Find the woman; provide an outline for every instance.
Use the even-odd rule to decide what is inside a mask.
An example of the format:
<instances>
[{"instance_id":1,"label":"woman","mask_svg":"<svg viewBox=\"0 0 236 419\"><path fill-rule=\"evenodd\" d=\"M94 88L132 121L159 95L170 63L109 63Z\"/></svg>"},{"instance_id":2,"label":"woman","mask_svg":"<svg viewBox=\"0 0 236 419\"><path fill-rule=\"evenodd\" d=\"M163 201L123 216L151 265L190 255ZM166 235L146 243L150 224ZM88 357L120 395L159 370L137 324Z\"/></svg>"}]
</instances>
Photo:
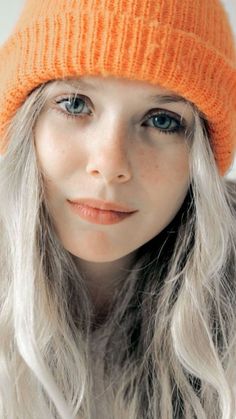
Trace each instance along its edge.
<instances>
[{"instance_id":1,"label":"woman","mask_svg":"<svg viewBox=\"0 0 236 419\"><path fill-rule=\"evenodd\" d=\"M2 158L0 168L1 291L0 328L1 332L0 417L10 419L74 418L99 419L123 418L134 419L148 418L235 419L236 359L235 245L236 241L235 208L235 184L224 179L234 158L236 131L236 61L233 37L227 16L219 1L161 0L154 2L147 0L56 0L27 0L13 32L0 50L0 139Z\"/></svg>"}]
</instances>

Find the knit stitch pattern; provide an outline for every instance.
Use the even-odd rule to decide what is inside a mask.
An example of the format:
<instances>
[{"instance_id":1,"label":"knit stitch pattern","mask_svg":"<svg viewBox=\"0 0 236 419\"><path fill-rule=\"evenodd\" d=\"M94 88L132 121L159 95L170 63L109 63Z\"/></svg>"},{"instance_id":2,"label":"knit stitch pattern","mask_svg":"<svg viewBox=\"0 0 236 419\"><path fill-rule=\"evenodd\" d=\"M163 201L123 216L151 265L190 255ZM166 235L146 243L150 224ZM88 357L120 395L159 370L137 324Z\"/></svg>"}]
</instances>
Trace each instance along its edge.
<instances>
[{"instance_id":1,"label":"knit stitch pattern","mask_svg":"<svg viewBox=\"0 0 236 419\"><path fill-rule=\"evenodd\" d=\"M44 82L69 77L80 77L87 75L113 76L148 82L174 91L194 103L206 116L209 122L212 147L219 170L222 175L229 169L234 157L236 141L236 62L235 41L226 11L219 0L67 0L26 0L21 14L10 36L0 49L0 153L5 154L8 144L7 129L11 119L33 89Z\"/></svg>"}]
</instances>

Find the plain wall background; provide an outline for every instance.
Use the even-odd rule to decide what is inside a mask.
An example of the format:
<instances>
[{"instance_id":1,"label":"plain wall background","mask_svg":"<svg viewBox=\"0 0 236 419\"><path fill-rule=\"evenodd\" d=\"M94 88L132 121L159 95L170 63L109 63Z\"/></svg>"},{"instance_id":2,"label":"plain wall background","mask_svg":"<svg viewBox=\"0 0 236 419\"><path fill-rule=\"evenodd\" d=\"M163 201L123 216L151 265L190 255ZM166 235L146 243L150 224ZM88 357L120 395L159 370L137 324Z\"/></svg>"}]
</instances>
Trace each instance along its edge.
<instances>
[{"instance_id":1,"label":"plain wall background","mask_svg":"<svg viewBox=\"0 0 236 419\"><path fill-rule=\"evenodd\" d=\"M23 5L26 0L0 0L0 43L1 45L8 36L11 31ZM228 13L236 39L236 0L221 0L224 5L226 10ZM227 177L236 179L236 158L234 166ZM6 65L6 71L7 69L7 63ZM207 1L209 0L204 0Z\"/></svg>"}]
</instances>

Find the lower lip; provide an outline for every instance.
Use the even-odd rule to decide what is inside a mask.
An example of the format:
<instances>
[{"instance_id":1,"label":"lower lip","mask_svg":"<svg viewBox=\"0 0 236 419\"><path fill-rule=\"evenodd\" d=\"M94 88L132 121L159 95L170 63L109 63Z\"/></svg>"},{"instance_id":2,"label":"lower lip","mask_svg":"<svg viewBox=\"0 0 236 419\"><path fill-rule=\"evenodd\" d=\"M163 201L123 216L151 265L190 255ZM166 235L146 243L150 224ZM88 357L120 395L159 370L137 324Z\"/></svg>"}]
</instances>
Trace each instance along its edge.
<instances>
[{"instance_id":1,"label":"lower lip","mask_svg":"<svg viewBox=\"0 0 236 419\"><path fill-rule=\"evenodd\" d=\"M105 225L114 224L118 223L125 219L129 217L136 212L126 213L119 212L107 210L102 210L95 208L90 207L82 204L76 204L68 201L73 212L80 216L83 219L92 223L97 224L101 224Z\"/></svg>"}]
</instances>

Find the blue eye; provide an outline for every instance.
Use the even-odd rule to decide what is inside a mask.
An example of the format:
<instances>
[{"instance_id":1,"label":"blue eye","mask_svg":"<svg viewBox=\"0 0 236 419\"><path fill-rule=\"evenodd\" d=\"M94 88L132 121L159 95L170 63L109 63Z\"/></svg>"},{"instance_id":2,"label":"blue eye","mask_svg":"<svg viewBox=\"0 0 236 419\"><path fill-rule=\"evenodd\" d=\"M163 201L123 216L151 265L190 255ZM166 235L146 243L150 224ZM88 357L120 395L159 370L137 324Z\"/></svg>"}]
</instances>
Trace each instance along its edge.
<instances>
[{"instance_id":1,"label":"blue eye","mask_svg":"<svg viewBox=\"0 0 236 419\"><path fill-rule=\"evenodd\" d=\"M71 97L61 99L58 101L56 101L56 104L64 104L65 108L66 108L65 112L63 111L62 111L65 116L69 118L75 118L81 115L84 108L87 104L85 100L81 97L83 96L72 96L74 95L70 96ZM89 113L90 114L91 114L90 110Z\"/></svg>"},{"instance_id":2,"label":"blue eye","mask_svg":"<svg viewBox=\"0 0 236 419\"><path fill-rule=\"evenodd\" d=\"M153 111L149 112L147 121L152 120L154 126L151 127L165 134L172 134L176 132L179 133L185 130L186 129L185 125L181 123L178 119L170 115L167 111L159 110L151 110Z\"/></svg>"},{"instance_id":3,"label":"blue eye","mask_svg":"<svg viewBox=\"0 0 236 419\"><path fill-rule=\"evenodd\" d=\"M153 126L147 125L146 126L153 129L165 134L181 133L186 130L186 126L182 123L180 117L177 120L177 115L175 119L170 112L158 109L153 109L148 113L146 121L153 121ZM84 114L90 115L92 113L87 105L88 99L82 95L72 95L55 102L57 104L63 104L66 110L59 110L57 111L62 112L65 117L70 118L74 118L83 117L83 111L86 106L89 112Z\"/></svg>"}]
</instances>

